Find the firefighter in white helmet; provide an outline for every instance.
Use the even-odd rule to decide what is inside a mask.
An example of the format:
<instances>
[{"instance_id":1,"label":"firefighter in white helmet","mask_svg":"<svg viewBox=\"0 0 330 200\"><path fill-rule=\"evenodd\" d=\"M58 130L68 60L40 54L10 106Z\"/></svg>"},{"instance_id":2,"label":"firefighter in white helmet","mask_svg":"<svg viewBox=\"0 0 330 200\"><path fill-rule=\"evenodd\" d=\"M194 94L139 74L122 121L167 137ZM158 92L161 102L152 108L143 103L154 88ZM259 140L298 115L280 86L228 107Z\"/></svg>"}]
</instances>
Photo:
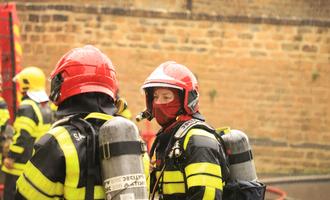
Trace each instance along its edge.
<instances>
[{"instance_id":1,"label":"firefighter in white helmet","mask_svg":"<svg viewBox=\"0 0 330 200\"><path fill-rule=\"evenodd\" d=\"M26 67L12 79L19 85L19 90L23 96L19 106L14 123L14 130L15 130L12 143L10 145L8 155L4 160L2 168L6 175L5 180L4 199L13 199L15 194L16 185L16 181L22 173L26 163L31 157L33 153L33 146L35 141L37 140L49 130L51 126L51 111L48 103L49 99L45 91L45 85L46 83L45 76L42 70L36 67Z\"/></svg>"},{"instance_id":2,"label":"firefighter in white helmet","mask_svg":"<svg viewBox=\"0 0 330 200\"><path fill-rule=\"evenodd\" d=\"M194 128L190 130L183 136L177 136L175 135L184 123L192 119L199 121L204 121L203 116L199 113L198 104L199 97L197 80L191 71L186 67L173 61L164 62L154 70L145 81L142 87L145 92L147 109L141 115L150 120L154 117L158 124L162 127L158 133L151 150L151 156L155 155L155 160L151 163L155 165L152 173L151 186L151 198L153 199L157 192L160 199L212 199L221 200L225 173L223 173L222 167L225 163L221 162L224 154L220 154L219 144L214 135L206 130L198 128Z\"/></svg>"}]
</instances>

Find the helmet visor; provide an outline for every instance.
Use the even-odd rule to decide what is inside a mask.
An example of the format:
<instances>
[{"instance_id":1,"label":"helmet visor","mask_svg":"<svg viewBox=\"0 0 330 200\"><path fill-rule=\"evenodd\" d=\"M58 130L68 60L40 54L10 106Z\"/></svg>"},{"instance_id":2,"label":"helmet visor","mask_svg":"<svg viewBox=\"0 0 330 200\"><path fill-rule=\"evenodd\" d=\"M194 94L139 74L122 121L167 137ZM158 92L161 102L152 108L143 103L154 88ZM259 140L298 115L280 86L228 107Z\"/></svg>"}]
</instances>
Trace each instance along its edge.
<instances>
[{"instance_id":1,"label":"helmet visor","mask_svg":"<svg viewBox=\"0 0 330 200\"><path fill-rule=\"evenodd\" d=\"M166 83L147 83L145 84L140 88L143 89L154 87L162 87L173 88L181 90L183 90L181 87L174 85Z\"/></svg>"}]
</instances>

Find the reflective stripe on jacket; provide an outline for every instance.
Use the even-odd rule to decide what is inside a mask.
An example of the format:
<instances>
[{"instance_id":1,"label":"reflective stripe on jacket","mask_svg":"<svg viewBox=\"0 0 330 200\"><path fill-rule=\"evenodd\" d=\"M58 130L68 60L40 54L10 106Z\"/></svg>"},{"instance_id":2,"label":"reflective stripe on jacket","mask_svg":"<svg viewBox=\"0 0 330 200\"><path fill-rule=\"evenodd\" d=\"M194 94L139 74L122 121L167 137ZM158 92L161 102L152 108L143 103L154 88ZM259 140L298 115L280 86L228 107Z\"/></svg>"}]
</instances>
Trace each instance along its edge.
<instances>
[{"instance_id":1,"label":"reflective stripe on jacket","mask_svg":"<svg viewBox=\"0 0 330 200\"><path fill-rule=\"evenodd\" d=\"M5 138L5 136L3 135L7 125L8 121L10 117L10 115L8 109L7 103L5 101L1 96L0 99L0 132L2 135L0 137L0 141L3 145ZM0 166L2 163L2 154L3 150L1 149L0 150ZM0 146L2 149L2 145L0 145Z\"/></svg>"},{"instance_id":2,"label":"reflective stripe on jacket","mask_svg":"<svg viewBox=\"0 0 330 200\"><path fill-rule=\"evenodd\" d=\"M7 104L3 98L1 96L0 98L0 124L1 132L5 130L6 125L10 117L8 109Z\"/></svg>"},{"instance_id":3,"label":"reflective stripe on jacket","mask_svg":"<svg viewBox=\"0 0 330 200\"><path fill-rule=\"evenodd\" d=\"M156 177L159 181L160 188L157 190L164 199L192 199L196 200L203 199L207 200L211 199L220 200L222 199L222 193L223 185L220 161L218 159L220 155L218 142L214 135L202 129L194 129L189 130L185 137L179 140L180 148L183 152L181 156L177 158L169 158L165 159L164 154L165 149L156 149L156 158L162 160L162 163L165 163L165 168L163 173L161 173L162 164L157 168Z\"/></svg>"},{"instance_id":4,"label":"reflective stripe on jacket","mask_svg":"<svg viewBox=\"0 0 330 200\"><path fill-rule=\"evenodd\" d=\"M9 169L2 165L2 170L7 173L12 174L17 176L21 175L24 168L25 163L30 159L33 153L33 146L35 141L37 140L49 130L51 126L51 113L49 108L48 103L44 104L40 104L30 99L24 99L21 103L19 109L17 117L15 120L14 125L15 133L13 137L13 141L9 148L8 157L15 160L14 167L13 169Z\"/></svg>"}]
</instances>

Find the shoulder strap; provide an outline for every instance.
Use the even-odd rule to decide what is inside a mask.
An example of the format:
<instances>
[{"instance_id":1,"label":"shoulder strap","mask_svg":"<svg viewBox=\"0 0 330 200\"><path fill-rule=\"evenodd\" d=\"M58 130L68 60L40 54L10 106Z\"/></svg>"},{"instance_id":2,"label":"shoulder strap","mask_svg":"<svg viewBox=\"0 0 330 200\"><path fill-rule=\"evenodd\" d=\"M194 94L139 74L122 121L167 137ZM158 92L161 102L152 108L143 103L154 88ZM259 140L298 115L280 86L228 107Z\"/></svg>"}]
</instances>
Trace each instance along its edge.
<instances>
[{"instance_id":1,"label":"shoulder strap","mask_svg":"<svg viewBox=\"0 0 330 200\"><path fill-rule=\"evenodd\" d=\"M94 112L93 112L89 114L84 118L85 120L94 118L96 119L100 119L106 121L112 119L114 116L102 113Z\"/></svg>"},{"instance_id":2,"label":"shoulder strap","mask_svg":"<svg viewBox=\"0 0 330 200\"><path fill-rule=\"evenodd\" d=\"M86 120L81 118L72 118L71 123L74 126L84 135L86 135L87 139L86 150L87 150L86 154L87 162L86 170L87 168L87 178L86 189L85 198L86 200L93 199L94 199L94 181L96 174L96 155L95 157L96 151L96 139L97 135L95 130L91 124Z\"/></svg>"},{"instance_id":3,"label":"shoulder strap","mask_svg":"<svg viewBox=\"0 0 330 200\"><path fill-rule=\"evenodd\" d=\"M214 128L213 128L203 121L195 119L191 119L183 123L180 127L176 132L174 135L175 139L179 139L184 137L190 129L195 128L199 128L199 127L206 130L211 132L215 132Z\"/></svg>"},{"instance_id":4,"label":"shoulder strap","mask_svg":"<svg viewBox=\"0 0 330 200\"><path fill-rule=\"evenodd\" d=\"M195 119L191 119L191 120L185 122L177 131L174 136L176 140L183 138L188 132L190 129L195 128L200 128L205 130L213 134L217 140L219 144L220 158L220 163L223 163L222 170L223 176L223 180L227 181L230 173L228 160L226 146L225 148L225 143L222 137L221 136L230 132L230 128L226 127L215 129L203 121Z\"/></svg>"},{"instance_id":5,"label":"shoulder strap","mask_svg":"<svg viewBox=\"0 0 330 200\"><path fill-rule=\"evenodd\" d=\"M52 126L54 127L64 125L71 125L78 129L78 130L81 134L85 135L87 139L86 149L87 167L86 165L87 174L87 178L86 189L85 198L86 200L93 199L94 199L94 181L96 173L96 159L95 155L96 149L96 137L97 135L95 130L93 126L85 119L73 115L63 119L57 122Z\"/></svg>"}]
</instances>

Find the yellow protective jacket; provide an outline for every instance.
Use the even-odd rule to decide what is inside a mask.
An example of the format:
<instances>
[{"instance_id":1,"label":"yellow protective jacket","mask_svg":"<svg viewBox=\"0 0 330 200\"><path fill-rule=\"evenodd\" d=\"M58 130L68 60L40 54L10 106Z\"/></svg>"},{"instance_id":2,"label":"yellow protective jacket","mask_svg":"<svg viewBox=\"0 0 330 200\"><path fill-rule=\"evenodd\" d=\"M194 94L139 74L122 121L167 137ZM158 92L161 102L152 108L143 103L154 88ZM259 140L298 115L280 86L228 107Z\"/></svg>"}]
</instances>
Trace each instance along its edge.
<instances>
[{"instance_id":1,"label":"yellow protective jacket","mask_svg":"<svg viewBox=\"0 0 330 200\"><path fill-rule=\"evenodd\" d=\"M5 129L7 124L10 117L8 109L7 104L3 98L1 96L0 99L0 129L2 133Z\"/></svg>"},{"instance_id":2,"label":"yellow protective jacket","mask_svg":"<svg viewBox=\"0 0 330 200\"><path fill-rule=\"evenodd\" d=\"M5 140L5 136L3 135L7 125L8 121L10 117L8 109L7 104L3 98L1 96L0 99L0 135L0 144L1 142L0 149L0 164L2 164L2 144L3 144Z\"/></svg>"},{"instance_id":3,"label":"yellow protective jacket","mask_svg":"<svg viewBox=\"0 0 330 200\"><path fill-rule=\"evenodd\" d=\"M40 200L55 199L85 199L87 178L87 160L86 156L87 148L87 138L78 131L79 130L72 125L69 124L65 125L59 125L52 129L35 144L35 154L27 164L27 165L22 176L20 176L17 182L17 190L16 199L36 199ZM94 199L104 199L105 197L101 176L100 163L99 159L96 159L96 166L94 182ZM93 112L83 118L91 123L97 134L99 132L99 128L108 120L113 116L105 114ZM96 158L99 158L98 147L96 153Z\"/></svg>"},{"instance_id":4,"label":"yellow protective jacket","mask_svg":"<svg viewBox=\"0 0 330 200\"><path fill-rule=\"evenodd\" d=\"M25 98L20 104L14 124L14 128L15 132L13 137L13 141L9 148L8 157L14 159L14 169L9 169L2 165L2 171L14 175L18 176L22 174L24 168L26 163L31 157L33 153L33 146L36 140L37 140L49 130L51 126L51 113L48 102L42 103L38 103L29 98Z\"/></svg>"},{"instance_id":5,"label":"yellow protective jacket","mask_svg":"<svg viewBox=\"0 0 330 200\"><path fill-rule=\"evenodd\" d=\"M189 130L185 136L175 141L172 136L180 126L175 126L177 127L165 132L159 132L157 136L159 141L156 147L156 163L157 165L151 181L151 191L154 190L159 194L160 198L167 200L203 200L221 200L224 182L222 178L222 170L220 158L219 143L213 134L205 130L198 128L193 128Z\"/></svg>"}]
</instances>

